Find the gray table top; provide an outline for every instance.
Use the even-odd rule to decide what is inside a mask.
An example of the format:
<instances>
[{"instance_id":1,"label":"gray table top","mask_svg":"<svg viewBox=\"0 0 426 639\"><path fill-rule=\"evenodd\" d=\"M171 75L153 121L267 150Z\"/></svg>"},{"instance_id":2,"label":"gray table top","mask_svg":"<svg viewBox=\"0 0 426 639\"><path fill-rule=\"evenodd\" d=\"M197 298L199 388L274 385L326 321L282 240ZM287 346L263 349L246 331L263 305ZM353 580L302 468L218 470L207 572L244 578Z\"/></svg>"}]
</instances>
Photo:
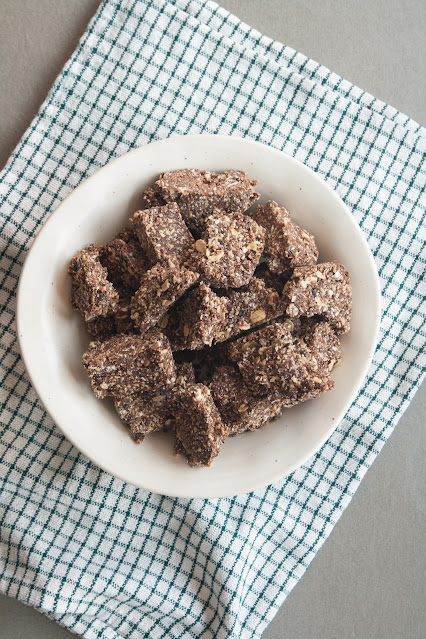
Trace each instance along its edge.
<instances>
[{"instance_id":1,"label":"gray table top","mask_svg":"<svg viewBox=\"0 0 426 639\"><path fill-rule=\"evenodd\" d=\"M349 639L402 637L412 639L423 637L426 624L425 601L425 509L424 505L426 436L424 426L426 410L426 386L425 382L397 426L396 431L367 475L348 508L300 582L292 592L264 634L264 639L291 637L295 639ZM280 0L223 0L222 5L262 32L299 50L366 90L426 125L426 85L424 81L424 67L426 56L426 3L422 0L407 0L403 3L396 0L360 0L342 3L335 0L287 2ZM72 52L87 23L99 4L99 0L37 0L0 0L0 167L4 163L30 122L62 66ZM75 636L35 611L7 597L0 596L0 638L63 639Z\"/></svg>"}]
</instances>

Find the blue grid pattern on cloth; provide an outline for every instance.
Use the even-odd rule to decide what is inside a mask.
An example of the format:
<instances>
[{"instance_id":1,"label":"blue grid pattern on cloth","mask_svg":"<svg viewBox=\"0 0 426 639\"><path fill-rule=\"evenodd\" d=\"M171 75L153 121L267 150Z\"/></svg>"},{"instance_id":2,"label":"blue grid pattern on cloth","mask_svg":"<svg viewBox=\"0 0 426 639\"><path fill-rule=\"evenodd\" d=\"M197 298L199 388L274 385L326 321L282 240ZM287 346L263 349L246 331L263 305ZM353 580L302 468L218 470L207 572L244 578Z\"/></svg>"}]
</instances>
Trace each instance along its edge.
<instances>
[{"instance_id":1,"label":"blue grid pattern on cloth","mask_svg":"<svg viewBox=\"0 0 426 639\"><path fill-rule=\"evenodd\" d=\"M425 370L425 214L426 138L424 129L396 110L366 94L308 58L259 34L214 3L197 0L105 0L0 177L1 217L1 330L0 591L31 605L84 637L229 637L259 637L331 531L419 385ZM131 487L95 467L58 432L32 390L17 349L14 319L16 288L24 257L43 222L72 189L108 161L137 146L173 135L205 132L249 137L288 152L320 174L348 205L367 238L378 266L383 294L383 315L378 347L363 388L340 425L318 453L289 477L267 488L233 498L188 500L164 497Z\"/></svg>"}]
</instances>

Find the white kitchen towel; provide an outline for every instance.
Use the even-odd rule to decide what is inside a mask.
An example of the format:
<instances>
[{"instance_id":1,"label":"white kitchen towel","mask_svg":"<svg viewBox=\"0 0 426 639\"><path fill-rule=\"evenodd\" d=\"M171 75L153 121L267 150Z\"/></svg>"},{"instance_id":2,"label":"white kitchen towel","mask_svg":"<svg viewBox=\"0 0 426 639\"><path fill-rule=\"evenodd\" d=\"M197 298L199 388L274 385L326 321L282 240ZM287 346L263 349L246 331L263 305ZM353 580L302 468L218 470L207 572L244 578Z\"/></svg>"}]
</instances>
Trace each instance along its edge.
<instances>
[{"instance_id":1,"label":"white kitchen towel","mask_svg":"<svg viewBox=\"0 0 426 639\"><path fill-rule=\"evenodd\" d=\"M85 637L258 638L331 531L416 390L425 371L425 282L426 138L424 128L304 56L258 33L213 3L196 0L105 0L0 177L1 217L1 332L0 591L31 605ZM376 258L383 294L383 314L378 347L362 390L339 426L318 454L287 478L267 488L233 498L188 500L164 497L131 487L95 467L59 433L33 392L17 349L14 317L16 288L24 257L43 222L71 190L109 160L149 141L174 135L205 132L249 137L285 151L311 167L339 193L360 225Z\"/></svg>"}]
</instances>

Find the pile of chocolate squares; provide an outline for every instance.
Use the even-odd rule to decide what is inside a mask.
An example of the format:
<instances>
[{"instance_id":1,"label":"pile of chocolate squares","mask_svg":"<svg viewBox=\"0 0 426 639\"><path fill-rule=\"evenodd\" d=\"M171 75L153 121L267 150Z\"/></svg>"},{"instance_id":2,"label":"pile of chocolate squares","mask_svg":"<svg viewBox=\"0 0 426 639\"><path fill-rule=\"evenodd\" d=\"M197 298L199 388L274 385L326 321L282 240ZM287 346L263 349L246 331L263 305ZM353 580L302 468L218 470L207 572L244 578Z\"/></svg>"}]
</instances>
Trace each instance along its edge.
<instances>
[{"instance_id":1,"label":"pile of chocolate squares","mask_svg":"<svg viewBox=\"0 0 426 639\"><path fill-rule=\"evenodd\" d=\"M318 253L314 237L295 223L286 209L273 201L254 207L260 195L254 191L257 181L248 179L246 172L234 170L217 173L194 169L184 169L162 173L156 183L142 194L140 208L130 220L130 225L104 246L89 245L72 258L69 269L72 281L71 306L80 312L93 339L82 359L96 398L112 396L116 410L138 444L151 432L169 428L175 436L175 452L184 455L192 466L209 466L227 437L260 428L297 403L315 398L334 387L330 373L341 358L339 336L350 329L352 300L348 270L336 262L317 263Z\"/></svg>"}]
</instances>

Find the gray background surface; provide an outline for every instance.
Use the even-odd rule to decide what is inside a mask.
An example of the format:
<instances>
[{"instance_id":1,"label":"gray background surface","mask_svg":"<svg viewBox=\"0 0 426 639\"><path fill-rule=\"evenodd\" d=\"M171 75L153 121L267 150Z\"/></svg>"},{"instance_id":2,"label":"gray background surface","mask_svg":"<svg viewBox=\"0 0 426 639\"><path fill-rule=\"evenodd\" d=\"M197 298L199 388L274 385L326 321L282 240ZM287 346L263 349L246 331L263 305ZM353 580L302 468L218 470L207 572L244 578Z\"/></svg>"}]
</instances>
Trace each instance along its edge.
<instances>
[{"instance_id":1,"label":"gray background surface","mask_svg":"<svg viewBox=\"0 0 426 639\"><path fill-rule=\"evenodd\" d=\"M419 639L425 636L426 621L425 554L425 473L426 437L425 433L426 387L425 382L328 540L264 634L263 639L311 639L390 638ZM375 0L337 1L223 0L221 4L264 33L287 44L324 64L347 79L426 125L426 93L425 72L426 50L426 3L422 0ZM98 6L98 0L0 0L0 167L4 164L32 119L59 71L74 49L88 21ZM0 596L0 639L63 639L75 636L35 611L14 600Z\"/></svg>"}]
</instances>

